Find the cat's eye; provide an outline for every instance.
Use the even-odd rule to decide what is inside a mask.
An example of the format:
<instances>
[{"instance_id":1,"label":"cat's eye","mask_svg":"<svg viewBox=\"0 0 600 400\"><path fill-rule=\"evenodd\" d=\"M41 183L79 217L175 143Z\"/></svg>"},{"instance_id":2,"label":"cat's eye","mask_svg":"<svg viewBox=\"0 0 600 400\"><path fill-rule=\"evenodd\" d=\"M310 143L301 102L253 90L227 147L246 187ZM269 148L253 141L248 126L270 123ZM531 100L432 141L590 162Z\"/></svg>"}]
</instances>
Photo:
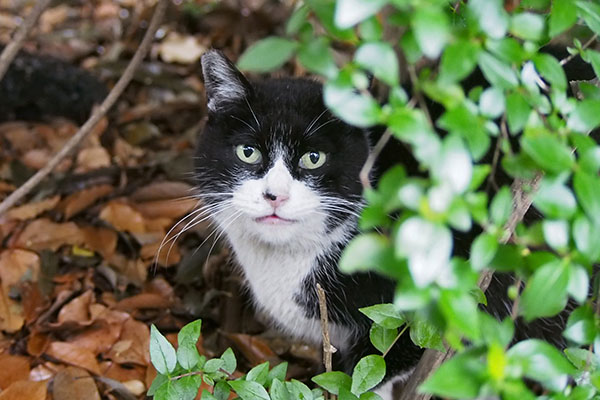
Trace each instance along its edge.
<instances>
[{"instance_id":1,"label":"cat's eye","mask_svg":"<svg viewBox=\"0 0 600 400\"><path fill-rule=\"evenodd\" d=\"M300 159L300 167L307 169L315 169L321 167L325 163L326 159L326 154L321 151L311 151L304 154Z\"/></svg>"},{"instance_id":2,"label":"cat's eye","mask_svg":"<svg viewBox=\"0 0 600 400\"><path fill-rule=\"evenodd\" d=\"M245 145L238 145L235 150L237 157L244 162L250 164L256 164L261 161L262 155L260 151L253 146Z\"/></svg>"}]
</instances>

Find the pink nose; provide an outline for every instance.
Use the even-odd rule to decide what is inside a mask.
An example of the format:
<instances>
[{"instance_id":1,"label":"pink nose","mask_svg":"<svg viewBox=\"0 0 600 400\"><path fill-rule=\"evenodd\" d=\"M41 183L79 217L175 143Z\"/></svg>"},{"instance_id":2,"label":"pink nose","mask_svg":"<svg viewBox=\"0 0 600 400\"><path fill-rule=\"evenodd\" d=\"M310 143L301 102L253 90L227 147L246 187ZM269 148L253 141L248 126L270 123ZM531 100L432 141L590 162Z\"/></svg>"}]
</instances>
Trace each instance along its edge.
<instances>
[{"instance_id":1,"label":"pink nose","mask_svg":"<svg viewBox=\"0 0 600 400\"><path fill-rule=\"evenodd\" d=\"M289 196L283 195L275 195L269 192L264 192L264 197L267 201L270 204L275 208L276 208L280 206L286 201L289 199Z\"/></svg>"}]
</instances>

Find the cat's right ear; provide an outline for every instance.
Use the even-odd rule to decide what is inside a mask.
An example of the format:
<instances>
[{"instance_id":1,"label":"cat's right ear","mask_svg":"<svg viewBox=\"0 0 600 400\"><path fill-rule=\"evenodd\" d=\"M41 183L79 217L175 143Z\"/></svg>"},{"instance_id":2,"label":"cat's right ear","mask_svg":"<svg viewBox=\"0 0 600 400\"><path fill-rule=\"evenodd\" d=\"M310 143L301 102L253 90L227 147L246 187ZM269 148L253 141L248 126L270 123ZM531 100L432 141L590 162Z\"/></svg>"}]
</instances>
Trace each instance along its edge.
<instances>
[{"instance_id":1,"label":"cat's right ear","mask_svg":"<svg viewBox=\"0 0 600 400\"><path fill-rule=\"evenodd\" d=\"M227 106L242 100L251 94L252 87L242 74L226 56L220 50L209 50L202 56L201 61L207 100L207 106L210 112L215 112Z\"/></svg>"}]
</instances>

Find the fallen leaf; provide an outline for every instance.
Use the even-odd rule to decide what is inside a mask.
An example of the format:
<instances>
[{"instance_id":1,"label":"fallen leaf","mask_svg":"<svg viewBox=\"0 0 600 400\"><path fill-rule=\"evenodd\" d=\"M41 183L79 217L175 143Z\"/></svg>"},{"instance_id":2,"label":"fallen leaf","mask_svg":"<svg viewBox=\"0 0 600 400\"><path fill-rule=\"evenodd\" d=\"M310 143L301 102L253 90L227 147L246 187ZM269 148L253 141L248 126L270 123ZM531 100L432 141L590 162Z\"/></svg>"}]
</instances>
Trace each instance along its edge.
<instances>
[{"instance_id":1,"label":"fallen leaf","mask_svg":"<svg viewBox=\"0 0 600 400\"><path fill-rule=\"evenodd\" d=\"M187 214L199 205L199 201L195 199L168 199L162 200L150 201L136 204L135 208L141 212L145 217L150 218L168 217L173 219L178 218Z\"/></svg>"},{"instance_id":2,"label":"fallen leaf","mask_svg":"<svg viewBox=\"0 0 600 400\"><path fill-rule=\"evenodd\" d=\"M90 305L94 298L93 290L89 290L72 300L61 308L58 315L58 323L62 323L70 321L75 321L84 324L91 323L92 321L89 310Z\"/></svg>"},{"instance_id":3,"label":"fallen leaf","mask_svg":"<svg viewBox=\"0 0 600 400\"><path fill-rule=\"evenodd\" d=\"M77 156L75 172L79 173L83 173L88 172L93 170L110 166L111 160L109 153L102 147L92 147L80 150Z\"/></svg>"},{"instance_id":4,"label":"fallen leaf","mask_svg":"<svg viewBox=\"0 0 600 400\"><path fill-rule=\"evenodd\" d=\"M71 365L86 369L92 373L98 375L100 374L99 365L93 353L88 350L66 342L52 342L47 349L46 354L58 360Z\"/></svg>"},{"instance_id":5,"label":"fallen leaf","mask_svg":"<svg viewBox=\"0 0 600 400\"><path fill-rule=\"evenodd\" d=\"M101 367L102 375L107 378L116 380L120 382L126 382L132 380L144 380L146 373L146 367L137 365L128 365L124 367L119 364L112 361L103 361L100 366Z\"/></svg>"},{"instance_id":6,"label":"fallen leaf","mask_svg":"<svg viewBox=\"0 0 600 400\"><path fill-rule=\"evenodd\" d=\"M68 220L75 215L94 204L99 199L109 194L114 190L113 186L106 184L94 186L74 193L68 196L56 207L64 214L64 218Z\"/></svg>"},{"instance_id":7,"label":"fallen leaf","mask_svg":"<svg viewBox=\"0 0 600 400\"><path fill-rule=\"evenodd\" d=\"M31 251L18 249L9 249L1 252L0 255L0 279L5 290L7 290L11 287L16 285L23 280L37 281L38 279L40 268L40 258L36 253Z\"/></svg>"},{"instance_id":8,"label":"fallen leaf","mask_svg":"<svg viewBox=\"0 0 600 400\"><path fill-rule=\"evenodd\" d=\"M158 51L161 57L165 62L169 63L194 64L206 50L206 47L200 44L196 38L192 36L184 36L174 32L170 32L164 40L158 45Z\"/></svg>"},{"instance_id":9,"label":"fallen leaf","mask_svg":"<svg viewBox=\"0 0 600 400\"><path fill-rule=\"evenodd\" d=\"M39 382L22 380L14 382L6 389L0 392L0 400L45 400L47 393L46 382Z\"/></svg>"},{"instance_id":10,"label":"fallen leaf","mask_svg":"<svg viewBox=\"0 0 600 400\"><path fill-rule=\"evenodd\" d=\"M109 223L118 230L123 231L127 231L133 233L144 233L145 231L144 219L141 213L140 213L127 204L116 201L112 201L105 205L102 209L99 216L100 218Z\"/></svg>"},{"instance_id":11,"label":"fallen leaf","mask_svg":"<svg viewBox=\"0 0 600 400\"><path fill-rule=\"evenodd\" d=\"M173 304L170 300L161 295L152 293L140 293L140 294L129 297L122 300L118 302L115 308L121 310L131 312L140 309L159 309L168 308Z\"/></svg>"},{"instance_id":12,"label":"fallen leaf","mask_svg":"<svg viewBox=\"0 0 600 400\"><path fill-rule=\"evenodd\" d=\"M53 400L71 400L75 399L96 400L100 400L100 396L93 377L85 370L74 367L68 367L57 373L53 382Z\"/></svg>"},{"instance_id":13,"label":"fallen leaf","mask_svg":"<svg viewBox=\"0 0 600 400\"><path fill-rule=\"evenodd\" d=\"M278 364L280 360L278 356L273 351L265 341L260 338L246 334L236 333L225 333L226 337L233 342L234 346L241 352L251 365L257 365L266 361L269 361L273 364Z\"/></svg>"},{"instance_id":14,"label":"fallen leaf","mask_svg":"<svg viewBox=\"0 0 600 400\"><path fill-rule=\"evenodd\" d=\"M60 247L64 245L70 245L81 244L82 240L81 232L77 225L71 222L65 223L55 223L50 220L45 218L41 218L30 222L22 232L17 236L15 240L10 243L12 247L18 247L27 248L33 250L40 250L49 249L55 251Z\"/></svg>"},{"instance_id":15,"label":"fallen leaf","mask_svg":"<svg viewBox=\"0 0 600 400\"><path fill-rule=\"evenodd\" d=\"M177 244L169 243L161 247L161 242L155 242L155 243L144 245L140 250L140 256L142 260L154 262L156 261L160 266L167 267L177 265L181 260L181 255Z\"/></svg>"},{"instance_id":16,"label":"fallen leaf","mask_svg":"<svg viewBox=\"0 0 600 400\"><path fill-rule=\"evenodd\" d=\"M40 201L28 203L18 207L13 208L7 212L7 216L12 219L23 220L32 219L46 211L53 209L57 205L60 200L60 196L57 195L50 198L45 199Z\"/></svg>"},{"instance_id":17,"label":"fallen leaf","mask_svg":"<svg viewBox=\"0 0 600 400\"><path fill-rule=\"evenodd\" d=\"M39 365L32 369L29 376L29 381L46 381L52 378L56 374L56 370L48 367L47 365L52 363L47 362L47 363Z\"/></svg>"},{"instance_id":18,"label":"fallen leaf","mask_svg":"<svg viewBox=\"0 0 600 400\"><path fill-rule=\"evenodd\" d=\"M13 382L21 380L26 380L29 378L30 370L30 360L26 357L7 354L0 354L0 365L6 366L4 368L0 368L0 389L4 390Z\"/></svg>"},{"instance_id":19,"label":"fallen leaf","mask_svg":"<svg viewBox=\"0 0 600 400\"><path fill-rule=\"evenodd\" d=\"M121 275L137 285L141 285L146 279L148 272L146 264L140 259L132 260L127 258L121 254L117 253L106 259L109 265L115 268Z\"/></svg>"},{"instance_id":20,"label":"fallen leaf","mask_svg":"<svg viewBox=\"0 0 600 400\"><path fill-rule=\"evenodd\" d=\"M148 365L150 361L149 354L149 346L150 334L148 326L139 321L129 319L124 323L122 332L119 342L118 340L105 357L120 364L124 364L131 363L144 366Z\"/></svg>"},{"instance_id":21,"label":"fallen leaf","mask_svg":"<svg viewBox=\"0 0 600 400\"><path fill-rule=\"evenodd\" d=\"M64 4L55 7L49 8L42 13L39 20L39 27L40 31L47 34L54 30L54 27L61 24L66 21L69 15L71 8Z\"/></svg>"},{"instance_id":22,"label":"fallen leaf","mask_svg":"<svg viewBox=\"0 0 600 400\"><path fill-rule=\"evenodd\" d=\"M16 188L15 186L9 183L2 181L0 181L0 193L13 192Z\"/></svg>"},{"instance_id":23,"label":"fallen leaf","mask_svg":"<svg viewBox=\"0 0 600 400\"><path fill-rule=\"evenodd\" d=\"M29 336L27 340L27 353L35 357L39 357L45 352L47 348L50 343L50 339L48 335L44 333L33 331Z\"/></svg>"},{"instance_id":24,"label":"fallen leaf","mask_svg":"<svg viewBox=\"0 0 600 400\"><path fill-rule=\"evenodd\" d=\"M8 297L8 293L0 285L0 330L5 331L10 333L18 331L22 328L25 320L22 306L18 303Z\"/></svg>"},{"instance_id":25,"label":"fallen leaf","mask_svg":"<svg viewBox=\"0 0 600 400\"><path fill-rule=\"evenodd\" d=\"M118 241L117 233L113 230L107 228L86 226L81 228L81 231L84 237L84 243L87 247L101 255L105 259L109 258L115 253L117 246L117 239Z\"/></svg>"},{"instance_id":26,"label":"fallen leaf","mask_svg":"<svg viewBox=\"0 0 600 400\"><path fill-rule=\"evenodd\" d=\"M41 292L39 283L36 281L25 281L20 284L21 290L21 299L25 320L28 325L34 322L47 307L48 305L48 300Z\"/></svg>"},{"instance_id":27,"label":"fallen leaf","mask_svg":"<svg viewBox=\"0 0 600 400\"><path fill-rule=\"evenodd\" d=\"M22 122L9 122L7 123L0 124L0 135L7 139L13 149L19 152L24 152L28 150L42 146L43 142L40 137L34 130L30 129L29 124Z\"/></svg>"},{"instance_id":28,"label":"fallen leaf","mask_svg":"<svg viewBox=\"0 0 600 400\"><path fill-rule=\"evenodd\" d=\"M139 202L180 198L186 197L190 195L193 187L187 183L174 181L163 181L161 182L156 182L140 188L133 192L130 197L132 201ZM1 191L1 184L0 189Z\"/></svg>"}]
</instances>

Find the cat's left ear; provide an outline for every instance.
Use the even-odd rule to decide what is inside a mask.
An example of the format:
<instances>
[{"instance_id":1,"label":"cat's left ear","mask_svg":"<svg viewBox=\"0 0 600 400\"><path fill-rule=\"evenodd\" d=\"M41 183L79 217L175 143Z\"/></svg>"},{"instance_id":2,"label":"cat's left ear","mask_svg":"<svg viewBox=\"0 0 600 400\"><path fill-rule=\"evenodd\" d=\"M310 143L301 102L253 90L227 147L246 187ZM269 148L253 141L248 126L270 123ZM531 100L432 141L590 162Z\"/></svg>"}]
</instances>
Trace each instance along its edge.
<instances>
[{"instance_id":1,"label":"cat's left ear","mask_svg":"<svg viewBox=\"0 0 600 400\"><path fill-rule=\"evenodd\" d=\"M201 61L207 99L207 105L210 112L215 112L228 105L235 104L251 94L252 89L250 84L242 74L226 56L220 50L209 50L202 56Z\"/></svg>"}]
</instances>

